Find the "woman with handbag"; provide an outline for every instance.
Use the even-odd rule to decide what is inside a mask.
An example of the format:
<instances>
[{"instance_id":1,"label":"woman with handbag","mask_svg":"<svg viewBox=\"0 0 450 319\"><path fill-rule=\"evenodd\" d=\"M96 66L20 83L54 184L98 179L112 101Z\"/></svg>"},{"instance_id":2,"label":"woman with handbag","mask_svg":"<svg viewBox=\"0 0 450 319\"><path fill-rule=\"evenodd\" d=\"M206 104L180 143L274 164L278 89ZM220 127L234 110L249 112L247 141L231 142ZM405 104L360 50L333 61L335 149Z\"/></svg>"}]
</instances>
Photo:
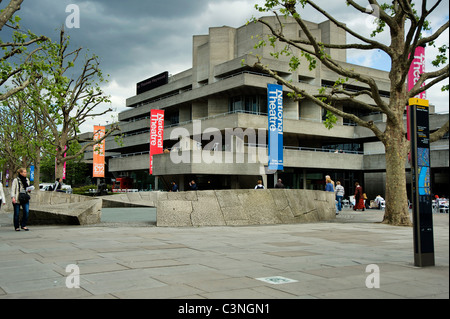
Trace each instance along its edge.
<instances>
[{"instance_id":1,"label":"woman with handbag","mask_svg":"<svg viewBox=\"0 0 450 319\"><path fill-rule=\"evenodd\" d=\"M27 176L27 170L24 168L20 168L17 172L19 176L12 181L11 192L11 196L14 209L14 216L13 221L15 230L20 231L20 228L24 230L28 231L27 225L29 213L29 201L30 197L27 190L29 186L29 179L25 176ZM22 220L20 222L20 227L19 229L19 224L20 206L22 206L23 212Z\"/></svg>"}]
</instances>

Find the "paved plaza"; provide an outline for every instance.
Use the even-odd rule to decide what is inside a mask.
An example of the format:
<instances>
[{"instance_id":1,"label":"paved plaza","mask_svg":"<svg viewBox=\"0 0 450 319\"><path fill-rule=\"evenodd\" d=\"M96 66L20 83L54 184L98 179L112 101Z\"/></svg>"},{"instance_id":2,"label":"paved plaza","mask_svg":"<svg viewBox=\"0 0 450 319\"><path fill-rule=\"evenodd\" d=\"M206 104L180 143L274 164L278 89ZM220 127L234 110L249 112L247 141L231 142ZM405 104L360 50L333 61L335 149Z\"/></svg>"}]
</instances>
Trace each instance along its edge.
<instances>
[{"instance_id":1,"label":"paved plaza","mask_svg":"<svg viewBox=\"0 0 450 319\"><path fill-rule=\"evenodd\" d=\"M372 210L364 212L343 211L334 222L281 225L184 228L168 228L156 227L149 216L149 222L142 218L143 209L135 217L121 208L127 219L105 217L105 222L90 226L31 226L29 232L13 230L11 214L0 214L0 299L39 298L104 298L119 299L140 298L157 299L300 299L415 298L449 298L449 214L434 214L434 237L436 266L420 268L413 266L413 231L411 227L397 227L380 224L384 212Z\"/></svg>"}]
</instances>

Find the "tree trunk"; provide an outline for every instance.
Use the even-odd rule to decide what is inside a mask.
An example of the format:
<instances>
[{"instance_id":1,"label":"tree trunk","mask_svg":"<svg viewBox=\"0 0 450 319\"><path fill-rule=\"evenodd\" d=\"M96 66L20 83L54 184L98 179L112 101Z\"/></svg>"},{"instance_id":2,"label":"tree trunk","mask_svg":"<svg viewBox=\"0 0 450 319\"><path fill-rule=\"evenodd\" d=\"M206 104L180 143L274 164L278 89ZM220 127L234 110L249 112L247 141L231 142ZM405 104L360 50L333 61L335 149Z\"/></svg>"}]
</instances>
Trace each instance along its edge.
<instances>
[{"instance_id":1,"label":"tree trunk","mask_svg":"<svg viewBox=\"0 0 450 319\"><path fill-rule=\"evenodd\" d=\"M61 182L63 180L64 164L65 163L63 154L61 155L58 154L55 163L56 167L55 168L55 172L56 176L55 177L55 181L57 178L61 178Z\"/></svg>"},{"instance_id":2,"label":"tree trunk","mask_svg":"<svg viewBox=\"0 0 450 319\"><path fill-rule=\"evenodd\" d=\"M399 226L412 226L411 219L410 219L406 185L406 179L405 168L407 153L406 147L407 145L407 141L402 130L395 129L394 125L390 125L388 120L386 131L385 147L386 167L386 205L383 223Z\"/></svg>"}]
</instances>

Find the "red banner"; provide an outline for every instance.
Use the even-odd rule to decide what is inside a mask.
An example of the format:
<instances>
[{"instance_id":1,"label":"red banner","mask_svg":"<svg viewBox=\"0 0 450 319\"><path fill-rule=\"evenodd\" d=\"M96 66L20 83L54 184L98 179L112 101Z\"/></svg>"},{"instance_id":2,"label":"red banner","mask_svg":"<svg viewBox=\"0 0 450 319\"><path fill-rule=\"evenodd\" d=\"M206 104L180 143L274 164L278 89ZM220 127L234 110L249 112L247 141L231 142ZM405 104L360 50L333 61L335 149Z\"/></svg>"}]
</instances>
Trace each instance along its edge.
<instances>
[{"instance_id":1,"label":"red banner","mask_svg":"<svg viewBox=\"0 0 450 319\"><path fill-rule=\"evenodd\" d=\"M93 177L97 177L104 178L105 176L105 139L103 141L93 146ZM94 126L94 135L93 139L98 140L102 138L105 134L105 126Z\"/></svg>"},{"instance_id":2,"label":"red banner","mask_svg":"<svg viewBox=\"0 0 450 319\"><path fill-rule=\"evenodd\" d=\"M149 172L151 176L153 173L153 155L163 153L163 146L164 124L164 110L151 110L150 119L150 167Z\"/></svg>"}]
</instances>

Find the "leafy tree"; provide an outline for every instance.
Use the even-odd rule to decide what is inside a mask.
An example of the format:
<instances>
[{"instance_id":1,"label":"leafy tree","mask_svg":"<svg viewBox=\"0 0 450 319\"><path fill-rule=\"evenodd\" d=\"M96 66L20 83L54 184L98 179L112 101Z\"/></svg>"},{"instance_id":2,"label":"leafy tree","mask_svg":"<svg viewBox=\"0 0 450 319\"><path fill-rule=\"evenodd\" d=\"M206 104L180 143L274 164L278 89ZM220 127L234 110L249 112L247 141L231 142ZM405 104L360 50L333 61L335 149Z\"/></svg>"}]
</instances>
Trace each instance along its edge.
<instances>
[{"instance_id":1,"label":"leafy tree","mask_svg":"<svg viewBox=\"0 0 450 319\"><path fill-rule=\"evenodd\" d=\"M2 53L0 57L0 102L4 101L25 89L29 85L36 79L36 74L33 70L37 67L32 61L32 57L41 49L40 44L48 39L44 36L37 36L30 31L21 30L19 25L20 17L13 15L19 10L23 0L10 0L6 7L2 8L0 12L0 29L1 33L0 46ZM20 113L13 113L13 109L16 108L23 110L23 106L16 104L14 106L7 103L0 106L1 110L0 116L2 125L0 128L0 166L4 169L8 167L12 175L19 166L26 166L28 152L22 152L27 147L23 147L17 142L24 138L25 127L19 127L17 123L20 123L26 118L26 114ZM29 76L19 85L11 86L11 82L13 78L26 73L27 72ZM16 130L11 130L14 126ZM0 0L0 4L4 1Z\"/></svg>"},{"instance_id":2,"label":"leafy tree","mask_svg":"<svg viewBox=\"0 0 450 319\"><path fill-rule=\"evenodd\" d=\"M424 36L424 31L431 29L427 18L438 8L442 1L436 1L429 9L426 1L421 1L420 14L415 8L415 4L410 0L396 0L381 4L374 0L368 1L373 10L369 10L352 0L346 0L348 6L363 17L377 12L376 26L370 37L364 36L336 19L323 8L319 7L315 2L307 0L266 0L265 4L254 6L261 12L273 12L278 22L274 24L263 18L252 20L265 25L270 29L268 39L262 39L256 44L256 48L269 44L274 46L274 57L288 56L291 70L296 70L301 63L309 63L309 68L313 69L320 64L335 73L338 79L333 88L323 88L314 94L285 79L263 62L261 58L250 66L269 74L292 91L290 95L295 100L305 99L311 101L325 109L328 115L325 123L330 129L335 122L337 116L353 121L358 125L370 129L373 133L385 146L386 165L386 209L383 223L397 225L411 225L408 210L405 171L405 166L410 145L405 133L403 115L409 99L450 77L447 59L448 46L442 46L433 63L437 70L423 73L411 91L407 91L406 81L415 50L419 46L434 45L436 40L450 27L448 21L436 29L428 36ZM390 85L390 97L387 102L380 94L380 90L374 78L369 74L359 73L343 62L332 58L327 52L331 50L355 49L364 51L377 50L385 52L391 61L389 75ZM308 6L314 9L337 26L355 38L355 43L336 44L321 42L316 39L304 19L303 10ZM344 111L335 105L350 105L355 109L384 113L387 119L384 127L379 126L372 121L368 121L354 114ZM296 22L305 36L301 38L289 36L283 32L283 16L289 17ZM356 81L367 86L366 90L355 92L346 89L345 84L350 81ZM440 139L449 129L449 122L430 136L431 142ZM375 36L385 30L389 31L391 43L387 44L375 40ZM367 104L361 97L372 101ZM282 50L276 50L281 44ZM448 85L441 89L448 90Z\"/></svg>"},{"instance_id":3,"label":"leafy tree","mask_svg":"<svg viewBox=\"0 0 450 319\"><path fill-rule=\"evenodd\" d=\"M0 42L0 46L3 54L0 58L0 89L11 79L15 76L28 70L29 77L18 86L9 88L4 92L0 92L0 101L4 100L22 90L33 82L38 73L32 72L36 67L31 59L33 55L41 49L39 45L43 42L49 40L44 36L38 36L30 31L21 30L19 24L20 20L20 16L13 16L16 11L20 9L20 6L23 0L11 0L7 6L0 13L0 31L2 31ZM13 32L11 34L1 30L5 27ZM4 42L4 37L12 38Z\"/></svg>"}]
</instances>

